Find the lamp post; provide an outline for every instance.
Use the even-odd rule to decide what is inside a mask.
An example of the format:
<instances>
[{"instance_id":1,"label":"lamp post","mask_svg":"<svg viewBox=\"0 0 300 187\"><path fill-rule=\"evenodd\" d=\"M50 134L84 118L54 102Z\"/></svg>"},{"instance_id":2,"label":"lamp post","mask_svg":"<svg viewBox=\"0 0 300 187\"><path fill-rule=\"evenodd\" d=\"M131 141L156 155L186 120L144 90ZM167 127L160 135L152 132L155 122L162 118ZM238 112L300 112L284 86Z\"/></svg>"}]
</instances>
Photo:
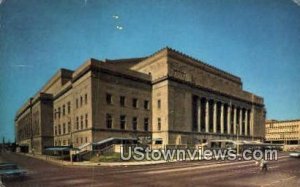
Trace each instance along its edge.
<instances>
[{"instance_id":1,"label":"lamp post","mask_svg":"<svg viewBox=\"0 0 300 187\"><path fill-rule=\"evenodd\" d=\"M239 125L237 122L236 126L237 140L237 156L239 153L239 141L238 143L239 139Z\"/></svg>"}]
</instances>

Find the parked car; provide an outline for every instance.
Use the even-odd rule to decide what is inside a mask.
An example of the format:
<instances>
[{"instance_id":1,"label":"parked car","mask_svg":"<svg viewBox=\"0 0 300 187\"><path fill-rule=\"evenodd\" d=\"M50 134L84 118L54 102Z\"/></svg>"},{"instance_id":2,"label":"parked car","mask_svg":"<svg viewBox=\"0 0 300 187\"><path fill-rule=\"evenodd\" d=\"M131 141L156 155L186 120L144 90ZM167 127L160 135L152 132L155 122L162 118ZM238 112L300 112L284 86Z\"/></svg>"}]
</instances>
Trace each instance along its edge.
<instances>
[{"instance_id":1,"label":"parked car","mask_svg":"<svg viewBox=\"0 0 300 187\"><path fill-rule=\"evenodd\" d=\"M26 176L27 171L19 168L16 164L10 163L0 163L0 177L4 180L10 178L22 178Z\"/></svg>"},{"instance_id":2,"label":"parked car","mask_svg":"<svg viewBox=\"0 0 300 187\"><path fill-rule=\"evenodd\" d=\"M290 152L289 156L292 157L300 158L300 151L292 151L294 152Z\"/></svg>"}]
</instances>

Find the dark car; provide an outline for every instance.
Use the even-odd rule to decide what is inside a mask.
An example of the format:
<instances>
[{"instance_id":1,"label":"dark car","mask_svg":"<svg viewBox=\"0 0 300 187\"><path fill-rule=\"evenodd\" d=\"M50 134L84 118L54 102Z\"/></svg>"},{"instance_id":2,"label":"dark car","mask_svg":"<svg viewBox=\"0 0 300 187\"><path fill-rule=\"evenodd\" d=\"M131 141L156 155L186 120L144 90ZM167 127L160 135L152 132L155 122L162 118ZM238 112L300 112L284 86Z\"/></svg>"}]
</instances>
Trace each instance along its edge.
<instances>
[{"instance_id":1,"label":"dark car","mask_svg":"<svg viewBox=\"0 0 300 187\"><path fill-rule=\"evenodd\" d=\"M13 177L21 178L25 177L26 173L27 173L26 170L20 169L16 164L10 163L0 163L0 176L3 180L9 178L15 178Z\"/></svg>"}]
</instances>

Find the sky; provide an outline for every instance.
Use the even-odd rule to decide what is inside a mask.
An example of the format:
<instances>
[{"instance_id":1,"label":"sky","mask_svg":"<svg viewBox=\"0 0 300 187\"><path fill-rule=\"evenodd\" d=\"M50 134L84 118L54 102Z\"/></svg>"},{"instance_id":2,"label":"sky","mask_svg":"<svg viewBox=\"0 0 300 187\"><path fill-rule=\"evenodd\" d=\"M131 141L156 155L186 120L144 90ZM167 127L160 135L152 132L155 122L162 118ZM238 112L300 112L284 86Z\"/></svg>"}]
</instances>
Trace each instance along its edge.
<instances>
[{"instance_id":1,"label":"sky","mask_svg":"<svg viewBox=\"0 0 300 187\"><path fill-rule=\"evenodd\" d=\"M86 60L90 58L103 59L111 59L147 56L167 46L175 49L242 78L244 89L263 97L267 111L267 119L300 119L300 4L299 0L170 0L35 0L0 0L0 138L4 136L14 142L14 119L16 111L29 97L33 96L52 75L60 68L76 69Z\"/></svg>"}]
</instances>

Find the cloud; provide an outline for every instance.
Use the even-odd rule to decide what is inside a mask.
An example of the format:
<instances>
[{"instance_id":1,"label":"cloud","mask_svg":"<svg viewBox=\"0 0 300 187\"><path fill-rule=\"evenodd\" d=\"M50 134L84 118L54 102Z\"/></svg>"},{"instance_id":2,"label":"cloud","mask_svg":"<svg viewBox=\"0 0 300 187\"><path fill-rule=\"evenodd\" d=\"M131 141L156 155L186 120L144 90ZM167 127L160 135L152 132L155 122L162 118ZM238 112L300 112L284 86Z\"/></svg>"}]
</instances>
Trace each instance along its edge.
<instances>
[{"instance_id":1,"label":"cloud","mask_svg":"<svg viewBox=\"0 0 300 187\"><path fill-rule=\"evenodd\" d=\"M299 7L300 5L300 0L291 0L298 5Z\"/></svg>"},{"instance_id":2,"label":"cloud","mask_svg":"<svg viewBox=\"0 0 300 187\"><path fill-rule=\"evenodd\" d=\"M6 0L0 0L0 5L2 5L5 1Z\"/></svg>"},{"instance_id":3,"label":"cloud","mask_svg":"<svg viewBox=\"0 0 300 187\"><path fill-rule=\"evenodd\" d=\"M117 26L115 27L119 30L123 30L123 27L121 26Z\"/></svg>"},{"instance_id":4,"label":"cloud","mask_svg":"<svg viewBox=\"0 0 300 187\"><path fill-rule=\"evenodd\" d=\"M11 67L16 68L31 68L32 66L31 65L21 64L15 64L11 65Z\"/></svg>"},{"instance_id":5,"label":"cloud","mask_svg":"<svg viewBox=\"0 0 300 187\"><path fill-rule=\"evenodd\" d=\"M115 19L119 19L119 17L120 16L116 15L111 16Z\"/></svg>"}]
</instances>

